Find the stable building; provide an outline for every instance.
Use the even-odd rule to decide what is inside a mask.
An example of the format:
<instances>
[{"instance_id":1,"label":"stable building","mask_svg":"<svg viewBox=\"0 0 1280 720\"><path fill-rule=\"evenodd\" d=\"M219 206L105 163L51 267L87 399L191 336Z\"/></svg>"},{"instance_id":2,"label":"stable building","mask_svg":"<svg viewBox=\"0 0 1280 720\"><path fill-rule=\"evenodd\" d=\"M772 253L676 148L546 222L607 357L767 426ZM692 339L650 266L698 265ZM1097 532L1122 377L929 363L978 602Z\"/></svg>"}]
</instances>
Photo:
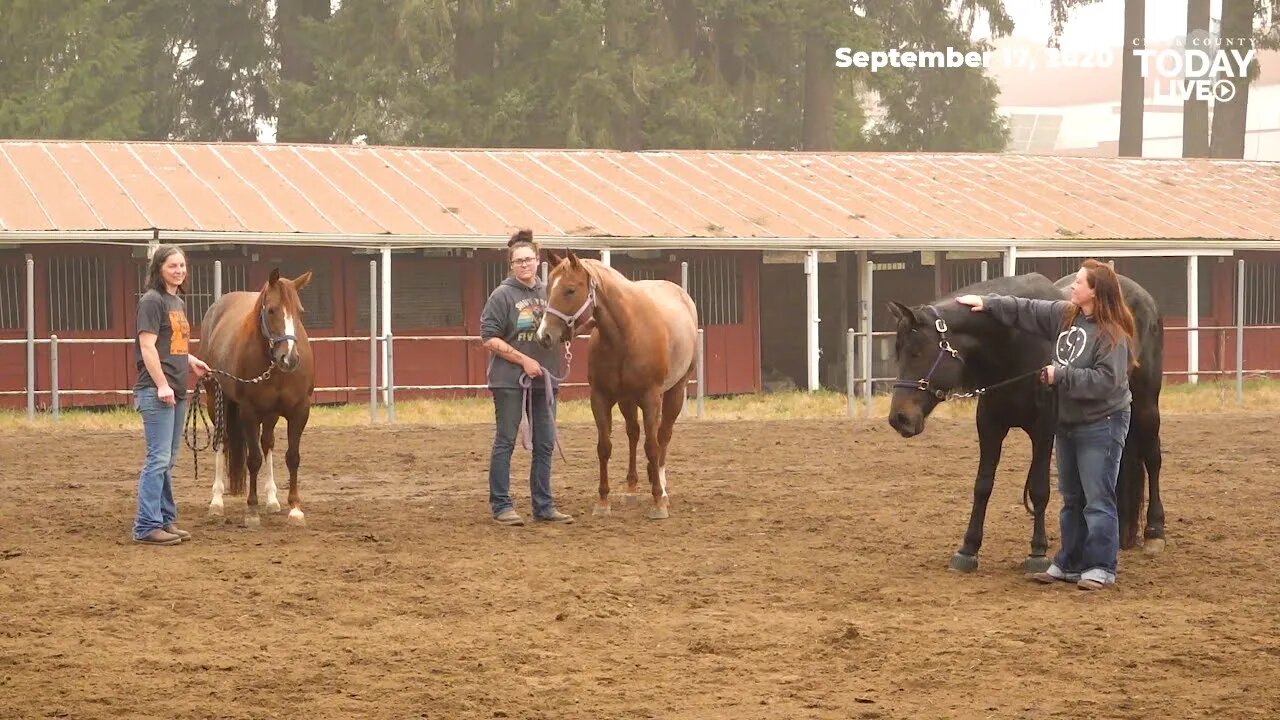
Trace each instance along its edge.
<instances>
[{"instance_id":1,"label":"stable building","mask_svg":"<svg viewBox=\"0 0 1280 720\"><path fill-rule=\"evenodd\" d=\"M218 292L259 288L273 267L287 276L314 273L302 295L318 365L318 402L367 402L372 362L376 386L385 389L390 364L397 398L481 392L488 354L478 343L480 310L489 292L506 274L505 245L512 231L528 226L544 248L601 258L631 278L662 278L685 283L698 308L705 339L703 392L713 395L757 392L781 386L845 388L848 377L892 377L892 337L862 334L850 369L847 330L892 331L886 302L923 303L983 277L1035 270L1056 280L1085 256L1111 260L1154 293L1166 317L1166 372L1174 379L1234 369L1235 342L1226 330L1180 330L1231 326L1240 311L1247 325L1246 367L1280 368L1277 298L1280 291L1280 164L1216 160L1158 160L982 154L433 149L280 144L3 141L0 149L0 405L42 407L52 402L54 335L60 406L124 404L133 380L133 308L141 291L149 248L160 242L183 245L190 262L188 309L194 328ZM587 343L578 340L568 395L582 395ZM383 342L370 346L370 335L394 337L391 358ZM1246 302L1237 308L1237 280L1244 280Z\"/></svg>"}]
</instances>

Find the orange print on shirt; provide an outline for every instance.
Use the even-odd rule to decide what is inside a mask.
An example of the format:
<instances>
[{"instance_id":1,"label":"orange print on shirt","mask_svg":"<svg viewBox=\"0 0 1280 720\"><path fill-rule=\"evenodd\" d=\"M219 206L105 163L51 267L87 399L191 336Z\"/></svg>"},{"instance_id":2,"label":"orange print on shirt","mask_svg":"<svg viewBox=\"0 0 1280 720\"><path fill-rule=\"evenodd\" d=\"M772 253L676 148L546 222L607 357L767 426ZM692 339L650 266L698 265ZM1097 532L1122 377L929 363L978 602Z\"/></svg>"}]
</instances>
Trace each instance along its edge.
<instances>
[{"instance_id":1,"label":"orange print on shirt","mask_svg":"<svg viewBox=\"0 0 1280 720\"><path fill-rule=\"evenodd\" d=\"M169 351L170 355L187 355L189 346L190 330L189 324L182 310L169 310L169 319L172 330L172 334Z\"/></svg>"}]
</instances>

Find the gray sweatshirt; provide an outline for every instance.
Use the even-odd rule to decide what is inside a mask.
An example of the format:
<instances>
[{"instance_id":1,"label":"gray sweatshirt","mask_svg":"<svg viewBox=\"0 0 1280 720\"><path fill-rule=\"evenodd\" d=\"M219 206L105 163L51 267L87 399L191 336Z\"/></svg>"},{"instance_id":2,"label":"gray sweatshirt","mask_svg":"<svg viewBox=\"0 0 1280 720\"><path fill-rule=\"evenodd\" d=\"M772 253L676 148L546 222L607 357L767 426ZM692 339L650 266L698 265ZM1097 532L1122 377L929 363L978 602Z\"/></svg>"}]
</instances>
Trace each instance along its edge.
<instances>
[{"instance_id":1,"label":"gray sweatshirt","mask_svg":"<svg viewBox=\"0 0 1280 720\"><path fill-rule=\"evenodd\" d=\"M550 348L544 348L535 340L535 333L546 304L545 285L540 277L535 276L535 285L531 289L513 277L509 277L493 290L482 311L480 336L483 342L493 337L500 337L521 353L534 359L555 376L560 376L563 350L559 343ZM519 365L490 352L487 374L489 388L519 388L524 369ZM542 380L532 384L535 389L544 388ZM553 378L553 387L558 387L558 383Z\"/></svg>"},{"instance_id":2,"label":"gray sweatshirt","mask_svg":"<svg viewBox=\"0 0 1280 720\"><path fill-rule=\"evenodd\" d=\"M1128 342L1122 337L1113 348L1093 318L1079 313L1071 326L1063 331L1062 324L1070 302L991 295L983 296L984 309L1001 323L1056 342L1053 361L1059 408L1059 420L1066 424L1093 423L1115 412L1129 409L1132 398L1129 387L1128 368Z\"/></svg>"}]
</instances>

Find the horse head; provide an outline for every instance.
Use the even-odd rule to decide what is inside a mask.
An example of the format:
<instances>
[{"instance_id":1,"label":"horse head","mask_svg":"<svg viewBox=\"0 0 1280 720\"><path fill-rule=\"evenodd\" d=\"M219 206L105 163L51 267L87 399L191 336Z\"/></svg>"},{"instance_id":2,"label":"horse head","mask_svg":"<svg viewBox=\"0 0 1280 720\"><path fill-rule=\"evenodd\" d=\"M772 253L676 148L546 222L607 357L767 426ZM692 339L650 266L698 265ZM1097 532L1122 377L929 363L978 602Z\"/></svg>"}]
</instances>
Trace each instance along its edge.
<instances>
[{"instance_id":1,"label":"horse head","mask_svg":"<svg viewBox=\"0 0 1280 720\"><path fill-rule=\"evenodd\" d=\"M953 392L964 386L965 367L963 351L969 349L970 339L964 333L962 327L969 319L963 315L969 309L935 305L909 307L897 301L890 301L889 311L897 320L895 347L898 371L891 400L889 424L904 437L912 437L923 432L926 417Z\"/></svg>"},{"instance_id":2,"label":"horse head","mask_svg":"<svg viewBox=\"0 0 1280 720\"><path fill-rule=\"evenodd\" d=\"M273 269L266 284L260 292L255 308L261 333L267 342L267 351L272 365L285 372L291 372L297 368L300 362L297 340L297 334L304 309L301 303L299 293L311 280L310 271L294 279L282 278L278 269Z\"/></svg>"},{"instance_id":3,"label":"horse head","mask_svg":"<svg viewBox=\"0 0 1280 720\"><path fill-rule=\"evenodd\" d=\"M596 282L594 276L583 262L570 250L564 259L549 251L551 268L548 277L549 288L546 308L536 332L536 338L543 347L551 347L554 343L571 341L579 325L590 318L596 304Z\"/></svg>"}]
</instances>

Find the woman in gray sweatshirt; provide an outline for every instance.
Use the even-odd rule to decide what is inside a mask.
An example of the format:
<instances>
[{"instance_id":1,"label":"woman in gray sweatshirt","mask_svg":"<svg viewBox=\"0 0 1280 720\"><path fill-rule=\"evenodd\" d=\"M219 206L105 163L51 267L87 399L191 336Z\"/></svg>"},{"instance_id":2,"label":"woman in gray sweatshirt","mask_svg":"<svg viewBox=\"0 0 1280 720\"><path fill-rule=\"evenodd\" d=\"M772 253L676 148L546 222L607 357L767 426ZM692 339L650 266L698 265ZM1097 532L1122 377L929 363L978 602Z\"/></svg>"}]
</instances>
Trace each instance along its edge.
<instances>
[{"instance_id":1,"label":"woman in gray sweatshirt","mask_svg":"<svg viewBox=\"0 0 1280 720\"><path fill-rule=\"evenodd\" d=\"M1080 268L1070 289L1070 301L1054 301L1003 296L964 295L956 299L976 311L985 311L1003 324L1056 341L1054 360L1041 371L1041 381L1056 387L1059 411L1055 442L1060 491L1064 502L1060 515L1061 547L1048 571L1032 576L1043 583L1076 582L1081 589L1094 590L1115 584L1119 543L1116 484L1130 418L1129 372L1136 366L1135 320L1123 297L1118 278L1109 265L1088 259Z\"/></svg>"},{"instance_id":2,"label":"woman in gray sweatshirt","mask_svg":"<svg viewBox=\"0 0 1280 720\"><path fill-rule=\"evenodd\" d=\"M529 480L534 520L569 524L574 518L556 509L551 490L551 461L556 439L554 419L560 372L560 347L544 348L535 339L536 328L547 303L546 288L538 273L538 248L530 231L523 229L512 236L507 246L511 274L493 290L482 311L480 336L484 346L491 354L487 375L488 386L494 398L496 428L489 466L490 508L496 523L511 526L523 525L524 521L515 510L510 495L510 462L521 420L525 391L523 378L529 378L529 422L532 427L533 455ZM544 372L551 377L551 394L549 398Z\"/></svg>"}]
</instances>

